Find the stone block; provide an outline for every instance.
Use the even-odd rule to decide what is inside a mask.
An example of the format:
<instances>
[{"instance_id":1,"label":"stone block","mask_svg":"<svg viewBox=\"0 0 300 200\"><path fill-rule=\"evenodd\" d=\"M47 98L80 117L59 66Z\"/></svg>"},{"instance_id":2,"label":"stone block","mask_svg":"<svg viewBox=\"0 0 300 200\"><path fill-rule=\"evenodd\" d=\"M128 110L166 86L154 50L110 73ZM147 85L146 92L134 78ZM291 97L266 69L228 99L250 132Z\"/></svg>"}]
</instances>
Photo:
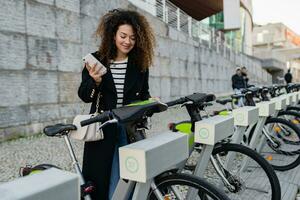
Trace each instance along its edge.
<instances>
[{"instance_id":1,"label":"stone block","mask_svg":"<svg viewBox=\"0 0 300 200\"><path fill-rule=\"evenodd\" d=\"M168 77L162 77L160 83L161 83L160 88L161 86L160 93L161 93L160 96L163 97L167 97L169 98L171 94L171 79Z\"/></svg>"},{"instance_id":2,"label":"stone block","mask_svg":"<svg viewBox=\"0 0 300 200\"><path fill-rule=\"evenodd\" d=\"M151 96L156 97L161 97L161 79L158 77L154 77L150 76L149 79L149 89Z\"/></svg>"},{"instance_id":3,"label":"stone block","mask_svg":"<svg viewBox=\"0 0 300 200\"><path fill-rule=\"evenodd\" d=\"M159 62L160 60L158 56L155 56L154 58L154 62L152 67L150 67L149 72L150 75L156 77L160 76L160 62Z\"/></svg>"},{"instance_id":4,"label":"stone block","mask_svg":"<svg viewBox=\"0 0 300 200\"><path fill-rule=\"evenodd\" d=\"M178 41L178 30L174 29L176 28L170 27L169 28L168 35L167 35L171 40Z\"/></svg>"},{"instance_id":5,"label":"stone block","mask_svg":"<svg viewBox=\"0 0 300 200\"><path fill-rule=\"evenodd\" d=\"M3 128L11 126L23 125L28 123L29 122L28 111L28 107L26 106L19 106L13 107L15 106L12 106L8 107L0 107L0 128Z\"/></svg>"},{"instance_id":6,"label":"stone block","mask_svg":"<svg viewBox=\"0 0 300 200\"><path fill-rule=\"evenodd\" d=\"M30 71L29 78L29 103L32 104L55 103L58 103L58 83L57 72L39 71Z\"/></svg>"},{"instance_id":7,"label":"stone block","mask_svg":"<svg viewBox=\"0 0 300 200\"><path fill-rule=\"evenodd\" d=\"M81 24L82 38L82 42L85 46L86 45L94 46L96 42L98 44L96 45L100 44L100 42L99 40L98 42L94 36L94 34L97 28L99 21L97 18L88 16L81 16L81 21L80 26Z\"/></svg>"},{"instance_id":8,"label":"stone block","mask_svg":"<svg viewBox=\"0 0 300 200\"><path fill-rule=\"evenodd\" d=\"M16 0L4 0L6 1L1 1L0 12L0 18L1 30L11 31L16 32L25 33L25 5L24 1Z\"/></svg>"},{"instance_id":9,"label":"stone block","mask_svg":"<svg viewBox=\"0 0 300 200\"><path fill-rule=\"evenodd\" d=\"M179 46L175 49L174 47L174 50L176 50L175 55L178 55L175 57L179 57L178 58L183 60L187 60L188 58L189 53L193 52L189 49L192 48L188 45L184 43L178 43L177 45Z\"/></svg>"},{"instance_id":10,"label":"stone block","mask_svg":"<svg viewBox=\"0 0 300 200\"><path fill-rule=\"evenodd\" d=\"M179 68L178 66L179 76L182 77L186 77L187 75L187 69L188 65L187 67L187 61L185 60L180 60L182 59L178 60L178 62Z\"/></svg>"},{"instance_id":11,"label":"stone block","mask_svg":"<svg viewBox=\"0 0 300 200\"><path fill-rule=\"evenodd\" d=\"M202 79L201 82L201 91L203 92L207 92L208 91L207 86L207 79Z\"/></svg>"},{"instance_id":12,"label":"stone block","mask_svg":"<svg viewBox=\"0 0 300 200\"><path fill-rule=\"evenodd\" d=\"M188 90L188 81L190 81L186 78L181 78L180 81L180 96L184 96L189 95Z\"/></svg>"},{"instance_id":13,"label":"stone block","mask_svg":"<svg viewBox=\"0 0 300 200\"><path fill-rule=\"evenodd\" d=\"M70 103L79 102L81 101L78 96L78 90L81 80L81 73L60 73L58 74L59 84L59 99L60 103Z\"/></svg>"},{"instance_id":14,"label":"stone block","mask_svg":"<svg viewBox=\"0 0 300 200\"><path fill-rule=\"evenodd\" d=\"M56 7L72 11L73 12L79 13L80 11L80 0L57 0L55 1Z\"/></svg>"},{"instance_id":15,"label":"stone block","mask_svg":"<svg viewBox=\"0 0 300 200\"><path fill-rule=\"evenodd\" d=\"M173 58L171 59L170 60L170 65L169 63L170 67L170 76L174 78L179 78L180 76L180 67L181 67L178 61L178 59Z\"/></svg>"},{"instance_id":16,"label":"stone block","mask_svg":"<svg viewBox=\"0 0 300 200\"><path fill-rule=\"evenodd\" d=\"M80 19L79 14L72 12L64 10L57 10L56 13L56 19L57 17L56 24L56 29L57 37L60 39L66 40L79 43L81 42L81 36L80 23Z\"/></svg>"},{"instance_id":17,"label":"stone block","mask_svg":"<svg viewBox=\"0 0 300 200\"><path fill-rule=\"evenodd\" d=\"M197 84L200 84L196 82L198 81L195 81L198 79L190 78L189 78L187 82L188 86L187 90L187 94L192 94L196 92L200 92L197 90Z\"/></svg>"},{"instance_id":18,"label":"stone block","mask_svg":"<svg viewBox=\"0 0 300 200\"><path fill-rule=\"evenodd\" d=\"M0 70L3 69L9 69L18 70L25 69L26 65L26 40L24 36L25 35L13 34L7 34L0 32Z\"/></svg>"},{"instance_id":19,"label":"stone block","mask_svg":"<svg viewBox=\"0 0 300 200\"><path fill-rule=\"evenodd\" d=\"M188 62L187 73L187 77L190 78L200 78L199 75L198 69L198 65L197 64L199 63L192 62Z\"/></svg>"},{"instance_id":20,"label":"stone block","mask_svg":"<svg viewBox=\"0 0 300 200\"><path fill-rule=\"evenodd\" d=\"M31 105L29 106L30 120L31 124L33 122L40 122L56 120L60 118L60 114L59 109L60 105L58 104L46 104L42 105L36 104L38 105Z\"/></svg>"},{"instance_id":21,"label":"stone block","mask_svg":"<svg viewBox=\"0 0 300 200\"><path fill-rule=\"evenodd\" d=\"M170 91L171 93L171 97L180 96L181 92L180 89L181 91L181 85L180 87L181 82L180 78L171 78L171 84L170 89L171 87Z\"/></svg>"},{"instance_id":22,"label":"stone block","mask_svg":"<svg viewBox=\"0 0 300 200\"><path fill-rule=\"evenodd\" d=\"M6 107L24 105L28 104L28 85L27 87L28 80L28 76L26 72L27 71L17 71L9 70L11 71L2 70L0 74L0 83L1 87L0 98L0 107Z\"/></svg>"},{"instance_id":23,"label":"stone block","mask_svg":"<svg viewBox=\"0 0 300 200\"><path fill-rule=\"evenodd\" d=\"M169 45L168 45L170 42L170 40L165 38L157 37L156 36L157 44L157 50L160 56L163 57L171 57L170 54L171 56L169 49Z\"/></svg>"},{"instance_id":24,"label":"stone block","mask_svg":"<svg viewBox=\"0 0 300 200\"><path fill-rule=\"evenodd\" d=\"M81 45L74 43L63 41L58 41L58 60L59 60L58 64L58 68L60 71L77 72L81 72L83 64L82 59Z\"/></svg>"},{"instance_id":25,"label":"stone block","mask_svg":"<svg viewBox=\"0 0 300 200\"><path fill-rule=\"evenodd\" d=\"M169 77L170 75L170 58L162 57L159 58L160 67L159 65L160 71L160 76L163 77Z\"/></svg>"},{"instance_id":26,"label":"stone block","mask_svg":"<svg viewBox=\"0 0 300 200\"><path fill-rule=\"evenodd\" d=\"M81 58L88 54L89 53L90 53L94 52L98 50L98 46L95 44L90 44L92 45L87 44L83 44L82 46L81 44L81 49L82 53L81 51L81 56L80 56Z\"/></svg>"},{"instance_id":27,"label":"stone block","mask_svg":"<svg viewBox=\"0 0 300 200\"><path fill-rule=\"evenodd\" d=\"M29 67L32 69L54 70L57 70L58 60L58 53L57 40L48 38L37 37L33 36L28 36L28 55L27 55Z\"/></svg>"},{"instance_id":28,"label":"stone block","mask_svg":"<svg viewBox=\"0 0 300 200\"><path fill-rule=\"evenodd\" d=\"M50 5L54 5L54 1L56 0L34 0L37 2Z\"/></svg>"},{"instance_id":29,"label":"stone block","mask_svg":"<svg viewBox=\"0 0 300 200\"><path fill-rule=\"evenodd\" d=\"M35 35L43 37L55 38L55 21L56 23L55 16L55 12L54 8L47 5L36 3L38 2L30 1L26 1L26 15L27 33L31 35Z\"/></svg>"},{"instance_id":30,"label":"stone block","mask_svg":"<svg viewBox=\"0 0 300 200\"><path fill-rule=\"evenodd\" d=\"M92 16L94 13L95 6L94 5L94 0L81 0L80 10L81 14Z\"/></svg>"},{"instance_id":31,"label":"stone block","mask_svg":"<svg viewBox=\"0 0 300 200\"><path fill-rule=\"evenodd\" d=\"M197 78L199 79L195 79L195 90L199 92L203 92L203 86L202 81L203 83L202 79L201 79Z\"/></svg>"},{"instance_id":32,"label":"stone block","mask_svg":"<svg viewBox=\"0 0 300 200\"><path fill-rule=\"evenodd\" d=\"M61 114L61 118L64 119L69 118L73 119L77 114L88 114L90 109L91 104L73 103L63 103L65 104L60 104L59 109Z\"/></svg>"},{"instance_id":33,"label":"stone block","mask_svg":"<svg viewBox=\"0 0 300 200\"><path fill-rule=\"evenodd\" d=\"M147 19L148 23L149 21L150 26L153 30L155 34L155 35L163 37L167 37L168 33L169 33L171 28L161 21L156 18L152 17L154 16L148 17L149 15L145 13L147 15L145 15Z\"/></svg>"}]
</instances>

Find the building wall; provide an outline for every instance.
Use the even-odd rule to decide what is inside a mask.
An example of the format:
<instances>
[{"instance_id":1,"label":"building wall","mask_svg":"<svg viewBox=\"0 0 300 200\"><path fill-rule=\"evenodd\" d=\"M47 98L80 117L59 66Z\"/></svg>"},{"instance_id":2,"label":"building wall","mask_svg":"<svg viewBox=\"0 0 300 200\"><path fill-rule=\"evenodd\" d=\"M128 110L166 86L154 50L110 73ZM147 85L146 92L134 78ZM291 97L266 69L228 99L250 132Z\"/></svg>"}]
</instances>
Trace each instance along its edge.
<instances>
[{"instance_id":1,"label":"building wall","mask_svg":"<svg viewBox=\"0 0 300 200\"><path fill-rule=\"evenodd\" d=\"M82 56L97 49L98 42L92 36L96 28L99 18L110 9L121 7L126 8L137 9L126 1L116 0L34 0L7 0L0 3L0 58L0 140L22 134L28 135L40 132L45 125L60 122L70 122L77 113L88 113L89 104L83 104L77 96L77 90L81 80ZM145 13L155 31L157 40L155 63L150 72L150 91L153 96L158 96L164 101L195 92L226 93L231 92L231 76L234 72L236 65L244 65L249 68L251 82L255 84L263 84L270 83L270 78L266 72L262 70L260 60L241 54L237 54L225 48L216 51L203 46L190 38L185 34L169 27L149 14Z\"/></svg>"}]
</instances>

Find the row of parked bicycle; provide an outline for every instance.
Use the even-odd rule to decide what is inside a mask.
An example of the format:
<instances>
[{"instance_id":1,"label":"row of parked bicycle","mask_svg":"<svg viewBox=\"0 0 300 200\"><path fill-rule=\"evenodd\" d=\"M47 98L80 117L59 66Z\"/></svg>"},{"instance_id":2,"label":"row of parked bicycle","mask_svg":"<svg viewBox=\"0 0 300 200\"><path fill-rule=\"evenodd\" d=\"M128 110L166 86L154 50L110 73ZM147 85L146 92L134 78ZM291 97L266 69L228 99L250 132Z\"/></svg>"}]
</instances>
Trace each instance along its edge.
<instances>
[{"instance_id":1,"label":"row of parked bicycle","mask_svg":"<svg viewBox=\"0 0 300 200\"><path fill-rule=\"evenodd\" d=\"M237 200L256 199L281 200L281 187L277 176L274 170L284 171L292 169L298 166L300 162L300 108L298 104L300 97L300 84L291 84L289 85L276 85L269 87L254 87L245 89L239 94L232 95L228 98L218 99L213 94L195 93L170 102L163 103L154 99L103 112L95 117L81 122L81 126L86 126L93 123L102 122L100 129L111 123L121 123L127 126L129 136L143 139L120 148L120 174L121 178L112 199L134 199L138 200L147 199L157 199L161 200L178 199L224 200L228 199ZM147 128L148 118L169 108L178 105L185 107L190 117L185 121L168 124L171 131L157 134L152 137L144 138ZM89 194L94 188L92 184L85 182L68 136L69 131L77 128L71 124L58 124L53 126L49 126L44 129L44 133L48 136L63 136L67 145L76 171L81 177L82 191L82 198L90 199ZM209 114L206 109L216 103L224 105L224 109ZM242 107L237 107L235 102L242 102ZM187 161L193 153L193 162ZM40 169L47 165L39 165Z\"/></svg>"}]
</instances>

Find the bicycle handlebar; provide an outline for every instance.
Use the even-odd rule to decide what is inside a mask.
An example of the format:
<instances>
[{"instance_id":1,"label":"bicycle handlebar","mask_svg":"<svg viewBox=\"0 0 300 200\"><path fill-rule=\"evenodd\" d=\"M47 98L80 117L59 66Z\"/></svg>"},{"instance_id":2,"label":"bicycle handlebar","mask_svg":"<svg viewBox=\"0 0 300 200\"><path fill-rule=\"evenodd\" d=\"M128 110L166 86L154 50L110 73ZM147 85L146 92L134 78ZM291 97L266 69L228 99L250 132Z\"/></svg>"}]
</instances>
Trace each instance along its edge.
<instances>
[{"instance_id":1,"label":"bicycle handlebar","mask_svg":"<svg viewBox=\"0 0 300 200\"><path fill-rule=\"evenodd\" d=\"M170 107L175 105L182 104L186 102L187 102L186 98L183 97L169 102L166 102L167 106Z\"/></svg>"},{"instance_id":2,"label":"bicycle handlebar","mask_svg":"<svg viewBox=\"0 0 300 200\"><path fill-rule=\"evenodd\" d=\"M96 122L100 122L103 123L109 120L112 116L112 115L111 111L106 111L100 114L95 117L82 121L80 123L82 127L85 126L89 125Z\"/></svg>"}]
</instances>

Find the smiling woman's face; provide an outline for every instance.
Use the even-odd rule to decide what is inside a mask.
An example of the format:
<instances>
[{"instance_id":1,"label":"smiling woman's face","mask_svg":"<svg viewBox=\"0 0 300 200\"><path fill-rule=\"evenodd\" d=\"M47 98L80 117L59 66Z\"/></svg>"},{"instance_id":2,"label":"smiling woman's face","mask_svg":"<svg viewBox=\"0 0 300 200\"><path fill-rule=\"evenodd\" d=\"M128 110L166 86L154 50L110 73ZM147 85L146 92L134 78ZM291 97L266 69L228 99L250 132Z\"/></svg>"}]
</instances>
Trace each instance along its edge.
<instances>
[{"instance_id":1,"label":"smiling woman's face","mask_svg":"<svg viewBox=\"0 0 300 200\"><path fill-rule=\"evenodd\" d=\"M117 55L120 56L126 56L133 48L135 44L135 35L132 26L127 24L123 24L125 25L120 25L115 36L115 44L117 48Z\"/></svg>"}]
</instances>

